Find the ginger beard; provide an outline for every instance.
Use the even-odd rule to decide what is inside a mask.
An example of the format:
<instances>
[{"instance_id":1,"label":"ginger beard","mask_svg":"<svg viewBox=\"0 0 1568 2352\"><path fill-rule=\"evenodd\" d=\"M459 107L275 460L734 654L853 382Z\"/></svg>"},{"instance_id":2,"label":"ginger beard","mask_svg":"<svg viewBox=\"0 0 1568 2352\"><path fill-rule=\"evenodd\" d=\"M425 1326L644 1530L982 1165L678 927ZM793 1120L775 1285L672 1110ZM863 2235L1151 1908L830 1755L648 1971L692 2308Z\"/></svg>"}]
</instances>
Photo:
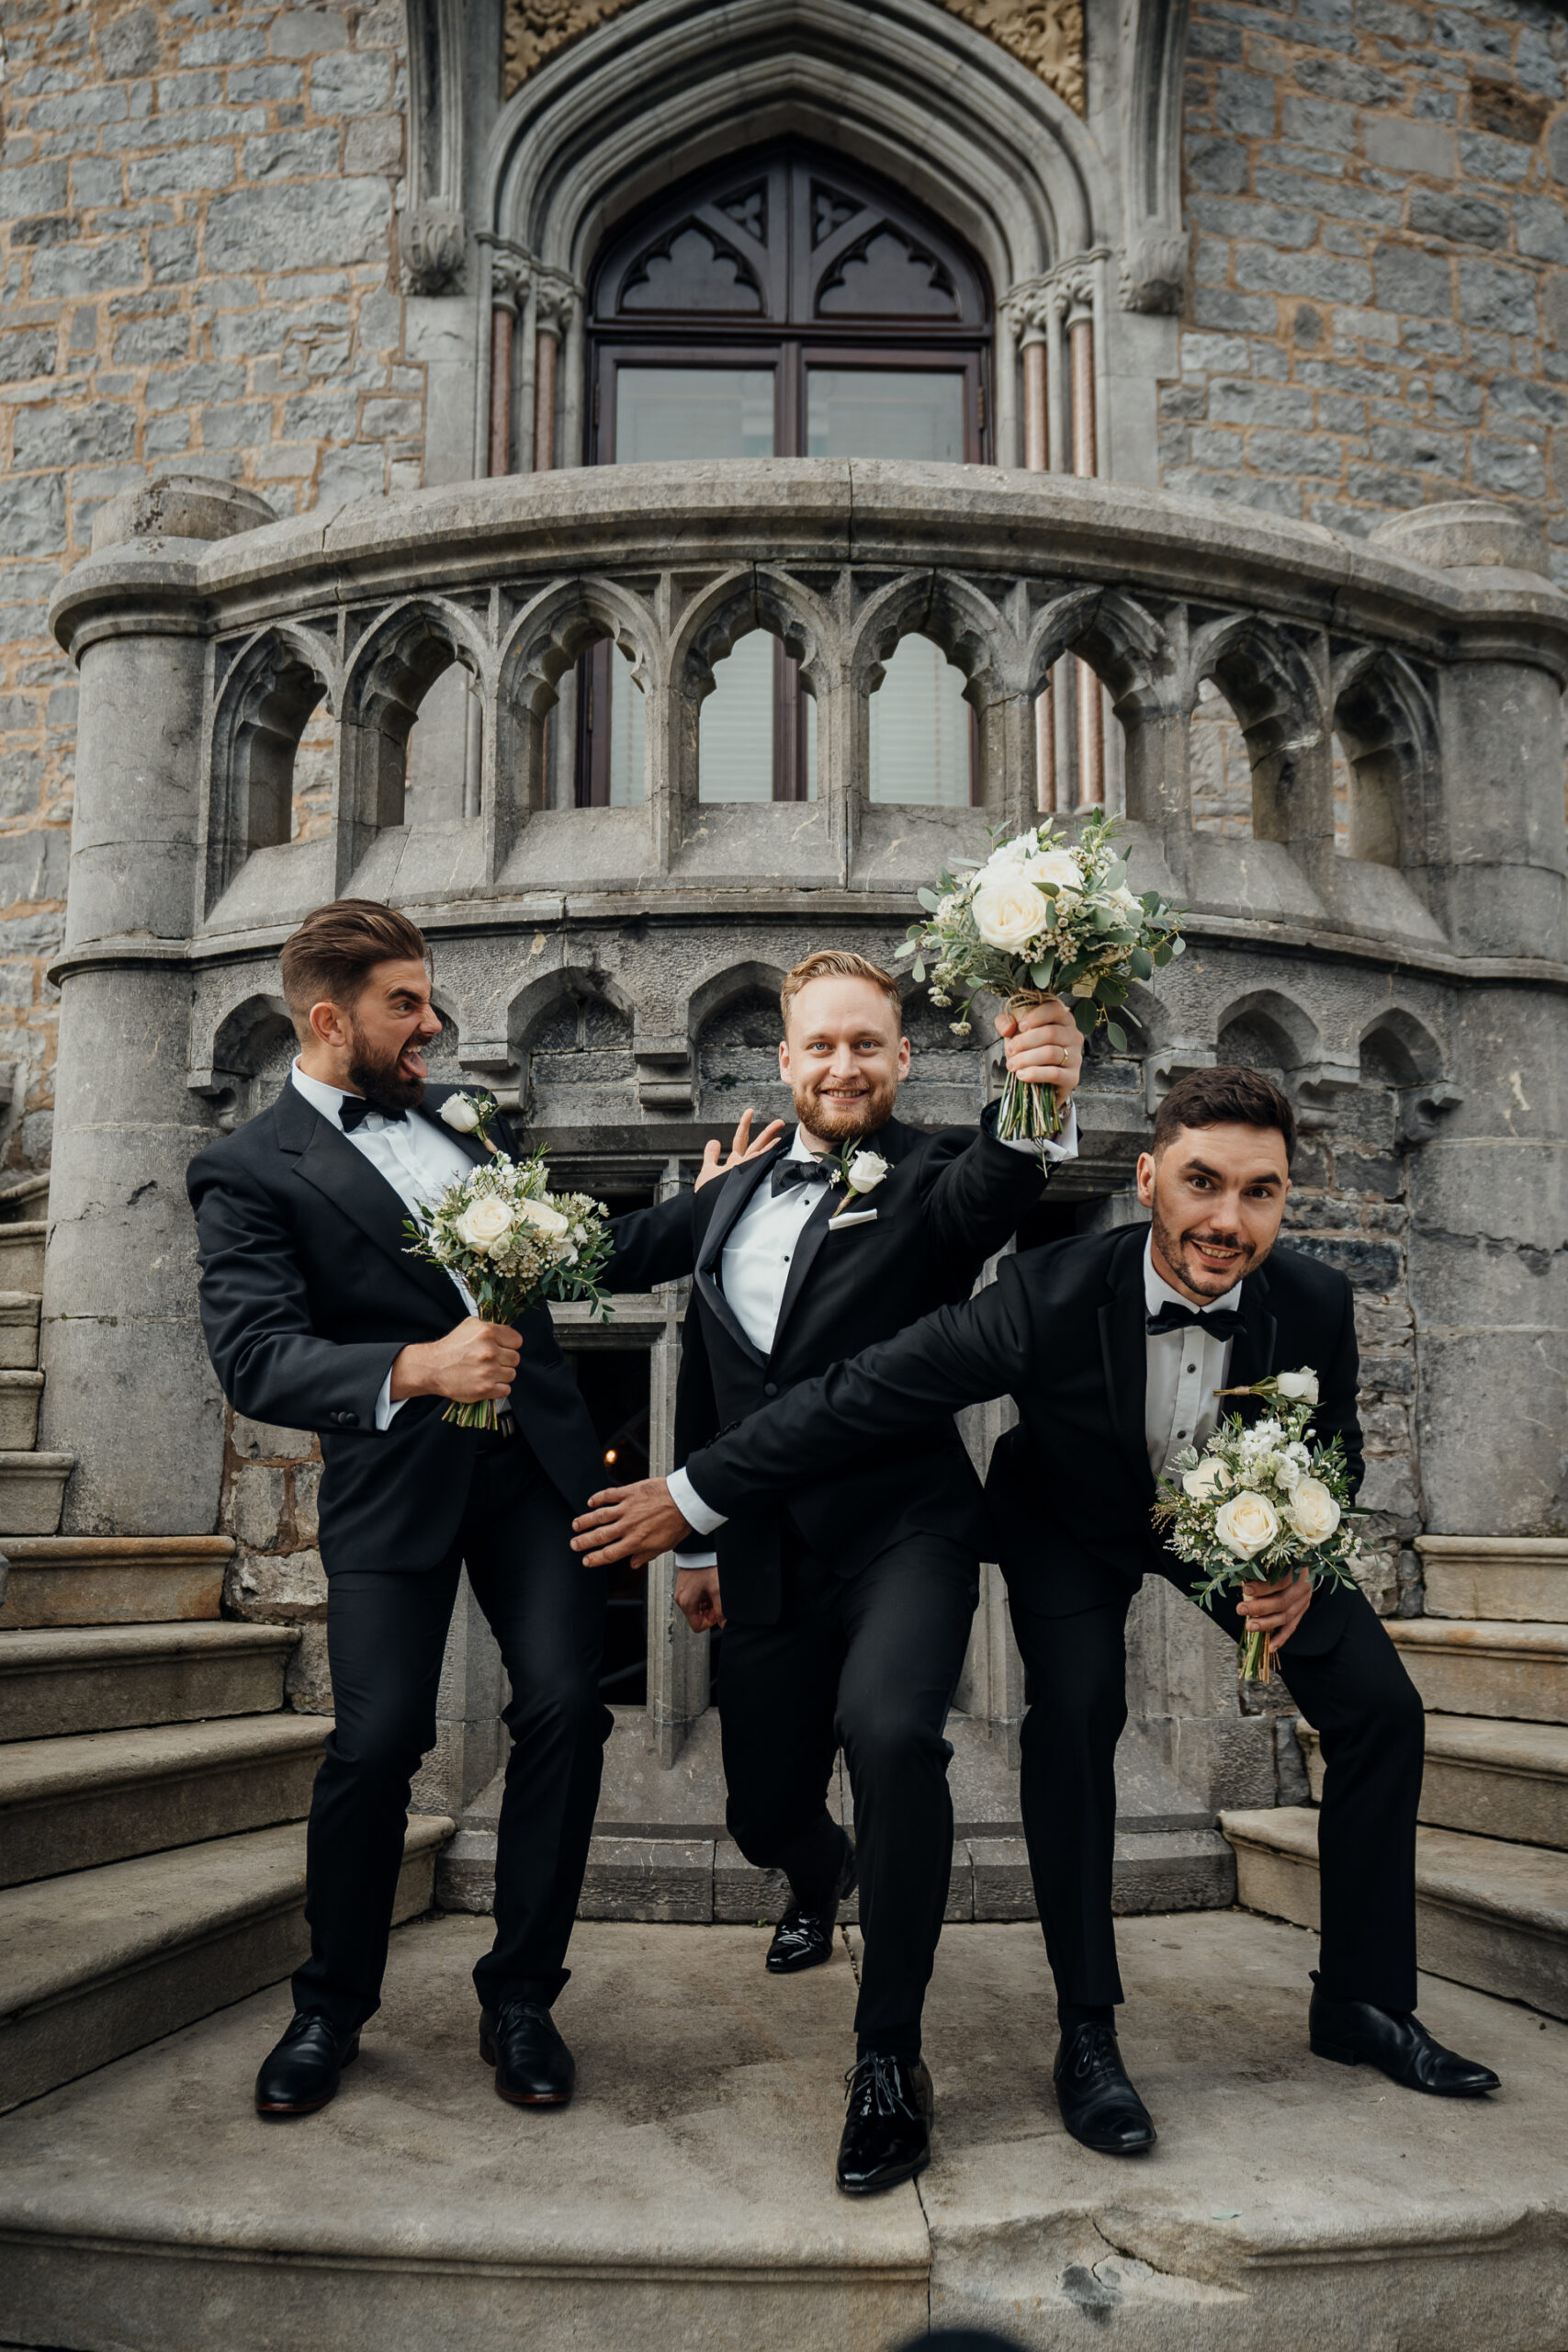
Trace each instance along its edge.
<instances>
[{"instance_id":1,"label":"ginger beard","mask_svg":"<svg viewBox=\"0 0 1568 2352\"><path fill-rule=\"evenodd\" d=\"M1158 1165L1156 1161L1151 1210L1151 1234L1156 1253L1191 1293L1213 1300L1225 1295L1268 1254L1243 1233L1206 1216L1181 1229L1168 1221L1162 1211Z\"/></svg>"},{"instance_id":2,"label":"ginger beard","mask_svg":"<svg viewBox=\"0 0 1568 2352\"><path fill-rule=\"evenodd\" d=\"M792 1082L792 1097L796 1116L802 1127L823 1142L837 1146L862 1139L885 1125L893 1114L898 1085L897 1077L880 1080L859 1077L849 1080L824 1071Z\"/></svg>"}]
</instances>

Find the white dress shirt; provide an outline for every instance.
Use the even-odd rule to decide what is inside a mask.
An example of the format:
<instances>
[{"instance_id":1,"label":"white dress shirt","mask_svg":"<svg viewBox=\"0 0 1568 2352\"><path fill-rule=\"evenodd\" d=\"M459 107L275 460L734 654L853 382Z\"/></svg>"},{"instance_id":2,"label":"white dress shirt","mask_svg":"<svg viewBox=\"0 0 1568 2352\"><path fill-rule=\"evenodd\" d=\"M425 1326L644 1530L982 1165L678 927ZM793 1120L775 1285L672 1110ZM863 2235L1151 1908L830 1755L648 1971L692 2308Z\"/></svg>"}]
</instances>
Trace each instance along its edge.
<instances>
[{"instance_id":1,"label":"white dress shirt","mask_svg":"<svg viewBox=\"0 0 1568 2352\"><path fill-rule=\"evenodd\" d=\"M769 1176L758 1184L724 1245L719 1279L726 1299L752 1344L764 1358L771 1353L795 1247L822 1194L818 1183L801 1183L775 1195ZM726 1523L724 1516L705 1504L683 1467L671 1472L667 1483L671 1499L696 1535L707 1536ZM1039 1154L1054 1162L1077 1156L1077 1106L1071 1103L1060 1135L1055 1141L1010 1140L1008 1148ZM714 1564L713 1552L677 1548L678 1564L688 1568ZM786 1159L806 1161L816 1159L798 1126Z\"/></svg>"},{"instance_id":2,"label":"white dress shirt","mask_svg":"<svg viewBox=\"0 0 1568 2352\"><path fill-rule=\"evenodd\" d=\"M290 1074L293 1085L320 1114L345 1135L345 1140L366 1159L417 1217L428 1210L454 1181L468 1174L473 1163L453 1137L426 1119L410 1113L401 1121L389 1121L370 1111L351 1133L343 1129L341 1109L352 1093L306 1075L296 1059ZM384 1432L405 1400L389 1399L389 1369L376 1403L375 1426ZM477 1314L476 1302L455 1273L450 1276L464 1314Z\"/></svg>"},{"instance_id":3,"label":"white dress shirt","mask_svg":"<svg viewBox=\"0 0 1568 2352\"><path fill-rule=\"evenodd\" d=\"M1190 1445L1201 1448L1216 1427L1220 1409L1213 1392L1226 1385L1233 1341L1190 1328L1146 1336L1145 1430L1149 1463L1156 1477L1161 1477L1172 1458ZM1145 1242L1144 1285L1146 1313L1156 1315L1168 1303L1192 1310L1194 1303L1166 1283L1153 1268L1152 1236ZM1202 1316L1239 1306L1240 1283L1197 1311Z\"/></svg>"}]
</instances>

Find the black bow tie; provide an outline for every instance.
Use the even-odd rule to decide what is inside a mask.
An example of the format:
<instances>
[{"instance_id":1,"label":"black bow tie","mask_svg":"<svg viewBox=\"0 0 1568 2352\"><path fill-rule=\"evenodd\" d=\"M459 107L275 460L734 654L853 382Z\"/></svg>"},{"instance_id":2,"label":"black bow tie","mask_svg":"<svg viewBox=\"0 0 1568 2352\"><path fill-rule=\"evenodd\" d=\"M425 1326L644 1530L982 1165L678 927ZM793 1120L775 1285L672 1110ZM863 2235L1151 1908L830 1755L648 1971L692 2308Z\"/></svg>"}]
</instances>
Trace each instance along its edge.
<instances>
[{"instance_id":1,"label":"black bow tie","mask_svg":"<svg viewBox=\"0 0 1568 2352\"><path fill-rule=\"evenodd\" d=\"M1167 1301L1156 1315L1145 1315L1145 1330L1149 1336L1157 1336L1192 1327L1218 1339L1233 1339L1243 1328L1244 1318L1237 1310L1218 1308L1201 1312Z\"/></svg>"},{"instance_id":2,"label":"black bow tie","mask_svg":"<svg viewBox=\"0 0 1568 2352\"><path fill-rule=\"evenodd\" d=\"M814 1156L810 1160L785 1157L773 1167L771 1178L771 1194L776 1197L796 1186L830 1181L830 1162Z\"/></svg>"},{"instance_id":3,"label":"black bow tie","mask_svg":"<svg viewBox=\"0 0 1568 2352\"><path fill-rule=\"evenodd\" d=\"M352 1135L368 1114L375 1114L389 1123L403 1122L407 1114L403 1107L368 1095L355 1096L344 1094L340 1103L340 1123L344 1133Z\"/></svg>"}]
</instances>

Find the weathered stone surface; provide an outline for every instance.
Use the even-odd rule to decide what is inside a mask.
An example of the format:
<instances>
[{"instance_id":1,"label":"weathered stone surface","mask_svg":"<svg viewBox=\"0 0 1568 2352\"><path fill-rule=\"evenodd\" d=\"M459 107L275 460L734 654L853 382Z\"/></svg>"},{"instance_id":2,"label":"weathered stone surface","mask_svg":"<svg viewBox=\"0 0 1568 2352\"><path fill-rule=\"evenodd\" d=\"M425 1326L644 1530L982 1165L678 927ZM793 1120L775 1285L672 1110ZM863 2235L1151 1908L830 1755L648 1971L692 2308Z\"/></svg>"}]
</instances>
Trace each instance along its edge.
<instances>
[{"instance_id":1,"label":"weathered stone surface","mask_svg":"<svg viewBox=\"0 0 1568 2352\"><path fill-rule=\"evenodd\" d=\"M220 1617L225 1566L233 1547L227 1536L177 1540L6 1536L5 1545L10 1574L0 1605L0 1630L21 1627L146 1623L211 1620Z\"/></svg>"},{"instance_id":2,"label":"weathered stone surface","mask_svg":"<svg viewBox=\"0 0 1568 2352\"><path fill-rule=\"evenodd\" d=\"M220 1624L177 1624L22 1631L0 1645L0 1690L6 1739L41 1739L106 1730L269 1712L281 1706L284 1671L299 1637L291 1626L264 1627Z\"/></svg>"},{"instance_id":3,"label":"weathered stone surface","mask_svg":"<svg viewBox=\"0 0 1568 2352\"><path fill-rule=\"evenodd\" d=\"M1425 1567L1426 1613L1439 1618L1568 1623L1568 1538L1517 1539L1428 1535L1416 1539Z\"/></svg>"}]
</instances>

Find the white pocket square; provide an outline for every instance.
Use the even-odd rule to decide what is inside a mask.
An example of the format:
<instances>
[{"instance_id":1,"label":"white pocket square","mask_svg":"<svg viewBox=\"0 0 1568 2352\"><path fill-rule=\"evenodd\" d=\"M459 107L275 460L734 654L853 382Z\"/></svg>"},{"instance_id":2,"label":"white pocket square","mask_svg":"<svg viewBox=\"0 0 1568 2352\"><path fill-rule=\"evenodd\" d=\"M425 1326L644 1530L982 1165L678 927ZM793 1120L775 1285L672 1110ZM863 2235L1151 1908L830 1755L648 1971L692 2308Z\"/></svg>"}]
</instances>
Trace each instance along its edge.
<instances>
[{"instance_id":1,"label":"white pocket square","mask_svg":"<svg viewBox=\"0 0 1568 2352\"><path fill-rule=\"evenodd\" d=\"M833 1231L877 1220L878 1212L874 1207L866 1210L854 1212L842 1212L830 1220L829 1230Z\"/></svg>"}]
</instances>

